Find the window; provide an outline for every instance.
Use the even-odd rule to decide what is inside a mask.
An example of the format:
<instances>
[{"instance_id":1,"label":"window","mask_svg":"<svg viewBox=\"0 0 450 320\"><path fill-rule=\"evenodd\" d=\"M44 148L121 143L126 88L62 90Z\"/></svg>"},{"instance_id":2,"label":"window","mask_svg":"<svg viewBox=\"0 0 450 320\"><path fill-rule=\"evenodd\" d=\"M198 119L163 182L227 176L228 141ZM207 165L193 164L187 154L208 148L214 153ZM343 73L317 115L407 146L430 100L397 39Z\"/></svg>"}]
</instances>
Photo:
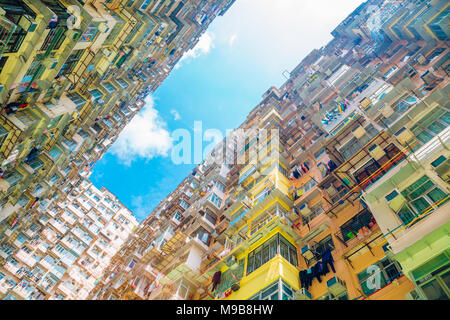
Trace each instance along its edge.
<instances>
[{"instance_id":1,"label":"window","mask_svg":"<svg viewBox=\"0 0 450 320\"><path fill-rule=\"evenodd\" d=\"M13 186L22 179L23 176L17 171L13 169L13 170L4 174L2 178L8 182L11 186Z\"/></svg>"},{"instance_id":2,"label":"window","mask_svg":"<svg viewBox=\"0 0 450 320\"><path fill-rule=\"evenodd\" d=\"M217 189L221 190L219 191L225 192L225 186L221 183L217 181L216 180L215 186L216 184Z\"/></svg>"},{"instance_id":3,"label":"window","mask_svg":"<svg viewBox=\"0 0 450 320\"><path fill-rule=\"evenodd\" d=\"M254 295L248 300L292 300L295 292L293 288L280 278L279 279Z\"/></svg>"},{"instance_id":4,"label":"window","mask_svg":"<svg viewBox=\"0 0 450 320\"><path fill-rule=\"evenodd\" d=\"M439 40L444 41L445 41L449 40L447 36L447 34L442 28L440 24L444 21L443 25L447 26L448 22L447 18L449 14L450 10L450 8L448 7L443 11L435 18L434 18L428 26L433 32Z\"/></svg>"},{"instance_id":5,"label":"window","mask_svg":"<svg viewBox=\"0 0 450 320\"><path fill-rule=\"evenodd\" d=\"M61 155L62 151L55 147L53 149L49 151L49 156L54 160L55 160Z\"/></svg>"},{"instance_id":6,"label":"window","mask_svg":"<svg viewBox=\"0 0 450 320\"><path fill-rule=\"evenodd\" d=\"M36 122L37 121L32 114L26 111L21 111L23 112L18 112L16 116L25 126L29 126Z\"/></svg>"},{"instance_id":7,"label":"window","mask_svg":"<svg viewBox=\"0 0 450 320\"><path fill-rule=\"evenodd\" d=\"M370 124L364 129L367 133L363 135L359 140L355 136L351 139L343 146L339 149L339 153L346 159L352 158L351 157L351 156L361 149L377 134L377 130L374 128L372 124Z\"/></svg>"},{"instance_id":8,"label":"window","mask_svg":"<svg viewBox=\"0 0 450 320\"><path fill-rule=\"evenodd\" d=\"M175 211L173 216L176 220L181 221L182 217L182 216L179 211Z\"/></svg>"},{"instance_id":9,"label":"window","mask_svg":"<svg viewBox=\"0 0 450 320\"><path fill-rule=\"evenodd\" d=\"M4 128L4 127L0 125L0 148L7 137L9 133L9 131Z\"/></svg>"},{"instance_id":10,"label":"window","mask_svg":"<svg viewBox=\"0 0 450 320\"><path fill-rule=\"evenodd\" d=\"M128 87L128 83L122 79L120 78L116 79L116 80L122 88L126 89Z\"/></svg>"},{"instance_id":11,"label":"window","mask_svg":"<svg viewBox=\"0 0 450 320\"><path fill-rule=\"evenodd\" d=\"M212 224L215 225L217 218L213 213L208 210L207 210L205 214L204 213L204 218Z\"/></svg>"},{"instance_id":12,"label":"window","mask_svg":"<svg viewBox=\"0 0 450 320\"><path fill-rule=\"evenodd\" d=\"M209 245L210 239L211 239L211 235L202 227L200 227L194 234L194 238L198 238L201 241L207 245Z\"/></svg>"},{"instance_id":13,"label":"window","mask_svg":"<svg viewBox=\"0 0 450 320\"><path fill-rule=\"evenodd\" d=\"M297 190L296 194L295 194L298 199L300 197L314 187L317 184L315 180L311 179L304 184Z\"/></svg>"},{"instance_id":14,"label":"window","mask_svg":"<svg viewBox=\"0 0 450 320\"><path fill-rule=\"evenodd\" d=\"M418 287L420 288L426 298L430 300L450 300L450 271L449 269L450 265L447 263L441 267L434 271L426 274L419 280L417 282ZM413 272L413 276L417 279L414 273L417 273L417 271L423 271L428 269L422 266L417 269ZM448 261L448 257L442 256L443 260L434 258L434 262L441 261ZM428 266L433 262L429 261L431 262L427 262Z\"/></svg>"},{"instance_id":15,"label":"window","mask_svg":"<svg viewBox=\"0 0 450 320\"><path fill-rule=\"evenodd\" d=\"M76 106L77 110L79 110L85 105L86 101L80 94L76 93L69 93L67 96L68 98L72 100L72 101Z\"/></svg>"},{"instance_id":16,"label":"window","mask_svg":"<svg viewBox=\"0 0 450 320\"><path fill-rule=\"evenodd\" d=\"M359 282L363 291L365 295L369 295L382 288L401 276L402 272L400 267L398 263L386 257L380 260L363 271L358 274ZM373 283L371 282L373 279Z\"/></svg>"},{"instance_id":17,"label":"window","mask_svg":"<svg viewBox=\"0 0 450 320\"><path fill-rule=\"evenodd\" d=\"M441 206L448 201L447 197L448 195L438 187L425 175L419 179L402 191L401 194L406 200L398 210L395 211L404 224L410 223L415 217L420 215L426 211ZM399 194L395 189L393 192L386 196L387 201Z\"/></svg>"},{"instance_id":18,"label":"window","mask_svg":"<svg viewBox=\"0 0 450 320\"><path fill-rule=\"evenodd\" d=\"M143 10L147 9L151 1L152 0L145 0L142 5L141 5L139 9L142 10Z\"/></svg>"},{"instance_id":19,"label":"window","mask_svg":"<svg viewBox=\"0 0 450 320\"><path fill-rule=\"evenodd\" d=\"M74 69L81 57L82 57L84 50L75 50L67 59L61 68L60 72L58 73L61 75L66 75L71 73Z\"/></svg>"},{"instance_id":20,"label":"window","mask_svg":"<svg viewBox=\"0 0 450 320\"><path fill-rule=\"evenodd\" d=\"M98 99L102 97L104 95L97 89L92 89L94 90L89 90L89 91L94 98L94 99Z\"/></svg>"},{"instance_id":21,"label":"window","mask_svg":"<svg viewBox=\"0 0 450 320\"><path fill-rule=\"evenodd\" d=\"M272 237L267 241L263 244L254 250L248 255L247 268L247 275L254 271L266 263L279 254L292 264L292 265L297 266L297 250L295 246L294 246L279 233Z\"/></svg>"},{"instance_id":22,"label":"window","mask_svg":"<svg viewBox=\"0 0 450 320\"><path fill-rule=\"evenodd\" d=\"M42 167L44 166L43 160L42 162L39 158L35 158L28 162L28 165L35 171L36 171Z\"/></svg>"},{"instance_id":23,"label":"window","mask_svg":"<svg viewBox=\"0 0 450 320\"><path fill-rule=\"evenodd\" d=\"M282 174L286 177L290 176L289 175L286 169L279 164L278 165L278 169L281 174Z\"/></svg>"},{"instance_id":24,"label":"window","mask_svg":"<svg viewBox=\"0 0 450 320\"><path fill-rule=\"evenodd\" d=\"M109 82L104 83L103 85L106 89L107 91L111 93L117 90L116 89L110 82Z\"/></svg>"},{"instance_id":25,"label":"window","mask_svg":"<svg viewBox=\"0 0 450 320\"><path fill-rule=\"evenodd\" d=\"M427 143L429 141L435 136L450 125L450 112L440 108L435 108L424 117L415 125L411 128L411 130L418 140L423 144Z\"/></svg>"},{"instance_id":26,"label":"window","mask_svg":"<svg viewBox=\"0 0 450 320\"><path fill-rule=\"evenodd\" d=\"M209 199L216 207L220 208L222 203L222 199L215 194L214 192L210 197Z\"/></svg>"},{"instance_id":27,"label":"window","mask_svg":"<svg viewBox=\"0 0 450 320\"><path fill-rule=\"evenodd\" d=\"M185 209L185 210L189 208L189 204L184 200L181 200L180 202L180 206Z\"/></svg>"}]
</instances>

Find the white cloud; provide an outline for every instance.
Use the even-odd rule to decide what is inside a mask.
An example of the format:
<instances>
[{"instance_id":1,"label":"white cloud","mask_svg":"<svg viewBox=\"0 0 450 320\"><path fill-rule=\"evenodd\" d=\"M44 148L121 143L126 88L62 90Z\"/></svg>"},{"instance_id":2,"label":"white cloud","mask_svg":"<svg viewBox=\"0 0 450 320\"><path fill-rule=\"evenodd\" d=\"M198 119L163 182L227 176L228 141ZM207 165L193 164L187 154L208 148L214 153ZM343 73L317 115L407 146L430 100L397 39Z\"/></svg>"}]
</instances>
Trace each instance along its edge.
<instances>
[{"instance_id":1,"label":"white cloud","mask_svg":"<svg viewBox=\"0 0 450 320\"><path fill-rule=\"evenodd\" d=\"M172 142L169 131L165 127L166 125L159 116L157 111L154 107L154 100L150 95L146 100L146 105L130 122L123 130L112 147L111 152L118 157L119 161L128 166L137 158L150 159L156 156L168 156L168 152L172 146Z\"/></svg>"},{"instance_id":2,"label":"white cloud","mask_svg":"<svg viewBox=\"0 0 450 320\"><path fill-rule=\"evenodd\" d=\"M324 45L332 39L331 31L360 4L365 0L237 0L227 13L222 17L216 20L212 26L217 39L221 39L228 46L232 45L235 50L235 54L255 65L263 65L268 72L281 75L282 71L286 69L290 71L311 51ZM232 36L238 35L239 42ZM280 76L280 80L286 80ZM277 79L272 79L272 83Z\"/></svg>"},{"instance_id":3,"label":"white cloud","mask_svg":"<svg viewBox=\"0 0 450 320\"><path fill-rule=\"evenodd\" d=\"M232 46L233 46L234 42L236 41L238 37L237 34L233 34L230 38L229 41L229 45Z\"/></svg>"},{"instance_id":4,"label":"white cloud","mask_svg":"<svg viewBox=\"0 0 450 320\"><path fill-rule=\"evenodd\" d=\"M191 49L184 53L184 54L175 67L175 69L177 69L182 66L181 65L182 62L188 59L194 59L199 57L202 55L206 55L210 52L213 47L214 49L214 41L215 37L213 33L206 31L199 39L198 43Z\"/></svg>"},{"instance_id":5,"label":"white cloud","mask_svg":"<svg viewBox=\"0 0 450 320\"><path fill-rule=\"evenodd\" d=\"M179 120L181 119L181 115L180 114L177 110L173 109L169 112L174 116L174 120Z\"/></svg>"}]
</instances>

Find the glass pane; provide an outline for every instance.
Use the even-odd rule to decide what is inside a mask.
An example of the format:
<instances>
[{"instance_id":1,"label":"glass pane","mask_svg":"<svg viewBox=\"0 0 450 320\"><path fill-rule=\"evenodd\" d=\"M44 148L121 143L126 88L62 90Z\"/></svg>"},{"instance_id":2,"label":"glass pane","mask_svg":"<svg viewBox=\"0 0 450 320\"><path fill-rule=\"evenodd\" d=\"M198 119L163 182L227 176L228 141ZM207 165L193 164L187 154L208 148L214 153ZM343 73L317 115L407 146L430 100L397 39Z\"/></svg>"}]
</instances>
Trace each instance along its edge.
<instances>
[{"instance_id":1,"label":"glass pane","mask_svg":"<svg viewBox=\"0 0 450 320\"><path fill-rule=\"evenodd\" d=\"M422 289L426 297L430 300L444 300L448 299L448 297L443 289L436 279L433 279L433 280L421 286Z\"/></svg>"},{"instance_id":2,"label":"glass pane","mask_svg":"<svg viewBox=\"0 0 450 320\"><path fill-rule=\"evenodd\" d=\"M426 195L435 203L442 199L446 197L446 195L441 189L437 188L435 188ZM444 204L442 203L438 204L440 205Z\"/></svg>"},{"instance_id":3,"label":"glass pane","mask_svg":"<svg viewBox=\"0 0 450 320\"><path fill-rule=\"evenodd\" d=\"M288 248L287 246L283 241L282 239L280 242L280 252L281 256L288 260Z\"/></svg>"},{"instance_id":4,"label":"glass pane","mask_svg":"<svg viewBox=\"0 0 450 320\"><path fill-rule=\"evenodd\" d=\"M427 181L427 182L413 192L409 195L410 199L414 199L422 195L428 190L434 186L434 185L432 181Z\"/></svg>"},{"instance_id":5,"label":"glass pane","mask_svg":"<svg viewBox=\"0 0 450 320\"><path fill-rule=\"evenodd\" d=\"M255 269L259 268L261 265L261 251L260 251L256 253L255 254Z\"/></svg>"},{"instance_id":6,"label":"glass pane","mask_svg":"<svg viewBox=\"0 0 450 320\"><path fill-rule=\"evenodd\" d=\"M448 290L450 290L450 271L447 271L446 273L440 276L442 280L443 280L446 285Z\"/></svg>"},{"instance_id":7,"label":"glass pane","mask_svg":"<svg viewBox=\"0 0 450 320\"><path fill-rule=\"evenodd\" d=\"M450 112L447 112L447 113L443 115L440 119L444 121L448 124L450 125Z\"/></svg>"},{"instance_id":8,"label":"glass pane","mask_svg":"<svg viewBox=\"0 0 450 320\"><path fill-rule=\"evenodd\" d=\"M438 134L446 128L447 127L438 121L435 121L428 127L430 130L436 134Z\"/></svg>"},{"instance_id":9,"label":"glass pane","mask_svg":"<svg viewBox=\"0 0 450 320\"><path fill-rule=\"evenodd\" d=\"M277 241L276 237L271 241L270 246L271 250L271 254L270 259L271 259L276 256L278 250Z\"/></svg>"},{"instance_id":10,"label":"glass pane","mask_svg":"<svg viewBox=\"0 0 450 320\"><path fill-rule=\"evenodd\" d=\"M397 214L404 224L408 224L409 222L415 218L415 216L407 206L403 206L399 211Z\"/></svg>"},{"instance_id":11,"label":"glass pane","mask_svg":"<svg viewBox=\"0 0 450 320\"><path fill-rule=\"evenodd\" d=\"M433 137L432 135L425 131L423 131L416 134L416 138L423 143L426 143L432 139Z\"/></svg>"},{"instance_id":12,"label":"glass pane","mask_svg":"<svg viewBox=\"0 0 450 320\"><path fill-rule=\"evenodd\" d=\"M263 251L262 264L263 264L269 261L269 244L268 244L264 247Z\"/></svg>"},{"instance_id":13,"label":"glass pane","mask_svg":"<svg viewBox=\"0 0 450 320\"><path fill-rule=\"evenodd\" d=\"M426 198L421 197L411 203L417 210L419 214L425 211L430 205L425 199Z\"/></svg>"},{"instance_id":14,"label":"glass pane","mask_svg":"<svg viewBox=\"0 0 450 320\"><path fill-rule=\"evenodd\" d=\"M274 293L278 294L277 293L278 285L278 282L274 284L269 288L263 291L261 297L263 299L269 296Z\"/></svg>"}]
</instances>

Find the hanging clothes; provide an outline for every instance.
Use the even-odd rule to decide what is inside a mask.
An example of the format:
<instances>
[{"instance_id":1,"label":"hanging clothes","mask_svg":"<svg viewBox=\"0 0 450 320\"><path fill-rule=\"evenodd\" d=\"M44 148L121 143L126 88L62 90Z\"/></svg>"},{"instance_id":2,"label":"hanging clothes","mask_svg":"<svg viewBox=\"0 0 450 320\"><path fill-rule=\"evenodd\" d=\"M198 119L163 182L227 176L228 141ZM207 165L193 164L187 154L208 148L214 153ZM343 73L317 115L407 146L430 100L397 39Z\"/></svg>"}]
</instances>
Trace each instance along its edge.
<instances>
[{"instance_id":1,"label":"hanging clothes","mask_svg":"<svg viewBox=\"0 0 450 320\"><path fill-rule=\"evenodd\" d=\"M327 247L322 253L321 255L322 261L324 264L329 265L334 273L336 272L334 266L334 260L331 251L330 247Z\"/></svg>"},{"instance_id":2,"label":"hanging clothes","mask_svg":"<svg viewBox=\"0 0 450 320\"><path fill-rule=\"evenodd\" d=\"M215 290L217 286L220 282L221 276L221 271L216 271L218 272L214 273L212 280L213 285L212 290L212 291L216 291Z\"/></svg>"},{"instance_id":3,"label":"hanging clothes","mask_svg":"<svg viewBox=\"0 0 450 320\"><path fill-rule=\"evenodd\" d=\"M298 168L294 168L293 172L292 173L295 179L299 179L300 178L300 174L297 169Z\"/></svg>"},{"instance_id":4,"label":"hanging clothes","mask_svg":"<svg viewBox=\"0 0 450 320\"><path fill-rule=\"evenodd\" d=\"M299 275L300 285L303 289L304 288L308 289L308 279L307 271L305 270L301 270L300 272L299 270Z\"/></svg>"},{"instance_id":5,"label":"hanging clothes","mask_svg":"<svg viewBox=\"0 0 450 320\"><path fill-rule=\"evenodd\" d=\"M307 171L309 171L309 165L308 167L307 163L305 163L303 164Z\"/></svg>"},{"instance_id":6,"label":"hanging clothes","mask_svg":"<svg viewBox=\"0 0 450 320\"><path fill-rule=\"evenodd\" d=\"M318 280L320 284L321 282L321 276L322 274L320 273L318 264L316 264L311 268L312 270L312 279L317 278L317 280Z\"/></svg>"}]
</instances>

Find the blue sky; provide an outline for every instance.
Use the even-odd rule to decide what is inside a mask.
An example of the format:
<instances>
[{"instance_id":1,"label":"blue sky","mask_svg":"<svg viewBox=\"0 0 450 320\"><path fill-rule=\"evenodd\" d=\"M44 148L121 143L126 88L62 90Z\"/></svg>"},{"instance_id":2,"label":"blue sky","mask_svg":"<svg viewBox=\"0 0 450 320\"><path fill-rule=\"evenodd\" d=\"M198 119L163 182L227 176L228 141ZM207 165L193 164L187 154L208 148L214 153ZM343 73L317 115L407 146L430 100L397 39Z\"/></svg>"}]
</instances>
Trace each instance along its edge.
<instances>
[{"instance_id":1,"label":"blue sky","mask_svg":"<svg viewBox=\"0 0 450 320\"><path fill-rule=\"evenodd\" d=\"M194 121L202 121L203 131L211 128L218 129L225 135L226 129L232 129L240 125L261 99L263 93L271 86L280 86L286 79L282 74L284 70L291 71L313 48L319 48L331 40L330 32L363 1L355 0L237 0L227 13L213 22L194 49L187 53L161 86L149 98L145 107L127 126L106 154L94 167L91 180L98 187L104 186L117 195L120 201L130 208L139 220L145 218L167 194L174 190L196 164L174 164L171 159L172 146L177 143L170 138L175 129L187 129L193 134Z\"/></svg>"}]
</instances>

